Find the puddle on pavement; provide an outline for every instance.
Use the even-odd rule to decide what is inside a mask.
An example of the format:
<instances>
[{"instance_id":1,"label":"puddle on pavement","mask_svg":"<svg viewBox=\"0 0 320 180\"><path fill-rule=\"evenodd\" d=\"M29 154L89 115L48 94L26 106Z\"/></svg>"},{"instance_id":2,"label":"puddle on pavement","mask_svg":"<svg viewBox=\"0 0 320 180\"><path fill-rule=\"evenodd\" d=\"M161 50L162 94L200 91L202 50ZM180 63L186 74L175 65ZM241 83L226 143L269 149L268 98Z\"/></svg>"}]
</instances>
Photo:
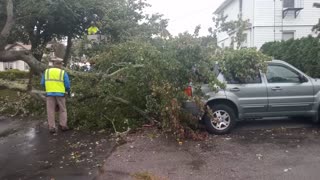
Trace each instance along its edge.
<instances>
[{"instance_id":1,"label":"puddle on pavement","mask_svg":"<svg viewBox=\"0 0 320 180\"><path fill-rule=\"evenodd\" d=\"M39 122L33 122L31 123L21 123L21 126L15 131L10 131L4 135L10 134L10 136L5 136L1 138L0 151L0 179L6 180L17 179L40 179L38 178L47 179L53 177L61 177L68 177L68 180L77 180L86 177L85 179L93 175L97 166L103 164L103 159L114 146L108 141L108 134L95 134L76 131L69 131L64 133L60 132L56 135L51 135L45 125L38 126Z\"/></svg>"},{"instance_id":2,"label":"puddle on pavement","mask_svg":"<svg viewBox=\"0 0 320 180\"><path fill-rule=\"evenodd\" d=\"M29 140L33 140L35 138L36 134L36 129L34 128L29 128L29 129L26 134L27 139Z\"/></svg>"}]
</instances>

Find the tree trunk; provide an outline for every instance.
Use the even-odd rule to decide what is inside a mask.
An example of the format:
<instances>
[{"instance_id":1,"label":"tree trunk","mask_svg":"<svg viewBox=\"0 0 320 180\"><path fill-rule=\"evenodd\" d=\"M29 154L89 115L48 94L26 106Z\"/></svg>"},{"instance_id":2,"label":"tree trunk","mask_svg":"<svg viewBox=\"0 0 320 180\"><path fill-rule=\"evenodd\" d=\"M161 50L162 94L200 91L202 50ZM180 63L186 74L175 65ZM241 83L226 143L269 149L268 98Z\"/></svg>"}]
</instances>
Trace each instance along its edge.
<instances>
[{"instance_id":1,"label":"tree trunk","mask_svg":"<svg viewBox=\"0 0 320 180\"><path fill-rule=\"evenodd\" d=\"M67 64L68 65L71 52L72 44L72 38L69 34L67 41L67 45L65 55L63 60L65 68L66 66L67 68Z\"/></svg>"},{"instance_id":2,"label":"tree trunk","mask_svg":"<svg viewBox=\"0 0 320 180\"><path fill-rule=\"evenodd\" d=\"M43 49L44 51L43 47L42 47L38 45L40 44L36 43L32 45L32 49L31 50L33 57L39 61L40 62L41 62L43 55ZM30 91L32 90L32 85L34 73L35 73L33 69L31 67L30 69L28 79L28 81L27 90Z\"/></svg>"},{"instance_id":3,"label":"tree trunk","mask_svg":"<svg viewBox=\"0 0 320 180\"><path fill-rule=\"evenodd\" d=\"M1 32L0 37L0 51L5 50L5 46L7 45L7 38L9 37L10 33L10 32L12 28L15 23L13 9L13 1L11 0L7 0L6 8L7 14L6 24L5 25Z\"/></svg>"},{"instance_id":4,"label":"tree trunk","mask_svg":"<svg viewBox=\"0 0 320 180\"><path fill-rule=\"evenodd\" d=\"M33 80L32 82L33 79L33 75L34 73L32 69L30 69L28 78L28 82L27 89L28 91L32 91L32 84Z\"/></svg>"}]
</instances>

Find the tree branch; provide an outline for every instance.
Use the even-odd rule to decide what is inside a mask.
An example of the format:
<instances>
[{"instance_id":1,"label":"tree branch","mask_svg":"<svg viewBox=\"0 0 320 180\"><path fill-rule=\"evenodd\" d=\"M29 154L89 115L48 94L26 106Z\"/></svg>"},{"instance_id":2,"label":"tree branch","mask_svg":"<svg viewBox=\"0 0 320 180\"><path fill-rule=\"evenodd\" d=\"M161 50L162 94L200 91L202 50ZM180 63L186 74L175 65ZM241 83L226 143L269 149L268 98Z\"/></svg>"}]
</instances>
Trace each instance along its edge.
<instances>
[{"instance_id":1,"label":"tree branch","mask_svg":"<svg viewBox=\"0 0 320 180\"><path fill-rule=\"evenodd\" d=\"M120 102L124 104L128 105L133 109L141 114L144 118L149 119L149 118L146 112L136 106L135 106L130 102L126 100L119 97L111 96L110 97L116 101Z\"/></svg>"},{"instance_id":2,"label":"tree branch","mask_svg":"<svg viewBox=\"0 0 320 180\"><path fill-rule=\"evenodd\" d=\"M137 64L139 65L134 65L125 67L118 70L110 74L104 74L103 73L102 78L110 78L117 75L118 74L128 69L133 68L142 68L145 66L141 64Z\"/></svg>"},{"instance_id":3,"label":"tree branch","mask_svg":"<svg viewBox=\"0 0 320 180\"><path fill-rule=\"evenodd\" d=\"M37 74L41 74L47 67L48 66L43 63L39 62L29 51L0 51L0 62L13 62L19 60L21 60L27 63L32 70Z\"/></svg>"},{"instance_id":4,"label":"tree branch","mask_svg":"<svg viewBox=\"0 0 320 180\"><path fill-rule=\"evenodd\" d=\"M0 79L0 87L4 87L8 89L13 90L24 92L28 91L27 90L27 86L26 84L14 83L16 82L6 80Z\"/></svg>"},{"instance_id":5,"label":"tree branch","mask_svg":"<svg viewBox=\"0 0 320 180\"><path fill-rule=\"evenodd\" d=\"M45 101L45 93L44 91L40 91L36 90L28 91L28 89L27 84L16 83L16 82L0 79L0 87L3 87L11 90L23 92L28 93L33 97L41 101Z\"/></svg>"},{"instance_id":6,"label":"tree branch","mask_svg":"<svg viewBox=\"0 0 320 180\"><path fill-rule=\"evenodd\" d=\"M12 0L7 0L6 8L7 14L6 24L5 25L1 32L0 37L0 51L5 49L5 47L7 44L7 38L9 37L11 30L15 23L14 18L13 8L13 4Z\"/></svg>"},{"instance_id":7,"label":"tree branch","mask_svg":"<svg viewBox=\"0 0 320 180\"><path fill-rule=\"evenodd\" d=\"M0 51L0 62L13 62L19 60L26 62L29 66L34 72L34 73L39 74L43 73L48 66L47 65L43 63L38 61L29 51ZM84 72L72 71L68 69L65 69L70 75L75 76L83 76L90 77L90 76L103 78L106 79L112 78L118 74L128 69L133 68L141 68L145 66L143 65L130 65L132 66L125 67L118 70L110 74L98 73L90 73Z\"/></svg>"}]
</instances>

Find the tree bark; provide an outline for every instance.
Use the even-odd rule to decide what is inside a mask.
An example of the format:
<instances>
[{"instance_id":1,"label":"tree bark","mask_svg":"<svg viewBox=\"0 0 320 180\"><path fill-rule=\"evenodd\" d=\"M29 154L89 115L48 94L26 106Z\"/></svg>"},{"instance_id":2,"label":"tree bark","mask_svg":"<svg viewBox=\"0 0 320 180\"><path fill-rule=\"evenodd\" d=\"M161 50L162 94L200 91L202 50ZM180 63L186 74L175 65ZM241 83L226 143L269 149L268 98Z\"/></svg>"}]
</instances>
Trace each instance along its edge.
<instances>
[{"instance_id":1,"label":"tree bark","mask_svg":"<svg viewBox=\"0 0 320 180\"><path fill-rule=\"evenodd\" d=\"M32 90L32 86L33 76L34 74L33 69L30 69L29 73L28 82L27 90L30 91Z\"/></svg>"},{"instance_id":2,"label":"tree bark","mask_svg":"<svg viewBox=\"0 0 320 180\"><path fill-rule=\"evenodd\" d=\"M67 41L67 45L65 55L63 60L65 68L66 66L67 68L67 64L68 65L71 52L72 44L72 38L69 34Z\"/></svg>"},{"instance_id":3,"label":"tree bark","mask_svg":"<svg viewBox=\"0 0 320 180\"><path fill-rule=\"evenodd\" d=\"M14 17L13 6L13 1L11 0L7 0L6 8L7 14L6 24L5 25L1 32L0 37L0 51L5 50L5 46L7 45L7 38L9 37L10 33L11 30L15 23Z\"/></svg>"},{"instance_id":4,"label":"tree bark","mask_svg":"<svg viewBox=\"0 0 320 180\"><path fill-rule=\"evenodd\" d=\"M47 67L48 66L43 63L39 62L29 51L0 51L0 62L15 62L13 61L21 60L27 63L32 70L33 70L35 74L41 74Z\"/></svg>"}]
</instances>

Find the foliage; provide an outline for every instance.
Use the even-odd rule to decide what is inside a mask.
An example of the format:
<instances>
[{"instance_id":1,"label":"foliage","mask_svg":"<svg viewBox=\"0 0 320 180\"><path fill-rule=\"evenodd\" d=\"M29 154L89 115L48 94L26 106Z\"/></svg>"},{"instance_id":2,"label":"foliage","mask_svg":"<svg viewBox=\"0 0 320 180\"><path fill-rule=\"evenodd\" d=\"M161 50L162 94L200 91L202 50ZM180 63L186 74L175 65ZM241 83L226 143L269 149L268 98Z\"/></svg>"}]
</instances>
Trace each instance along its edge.
<instances>
[{"instance_id":1,"label":"foliage","mask_svg":"<svg viewBox=\"0 0 320 180\"><path fill-rule=\"evenodd\" d=\"M277 42L271 42L264 44L261 48L261 52L274 57L272 58L283 60L291 64L304 72L309 75L313 77L320 78L320 53L319 55L320 45L319 38L315 38L310 36L303 38L294 40L292 39L287 41Z\"/></svg>"},{"instance_id":2,"label":"foliage","mask_svg":"<svg viewBox=\"0 0 320 180\"><path fill-rule=\"evenodd\" d=\"M18 79L27 79L28 77L28 72L21 71L17 70L6 70L8 71L4 71L0 72L0 78L3 79L11 80L12 81Z\"/></svg>"},{"instance_id":3,"label":"foliage","mask_svg":"<svg viewBox=\"0 0 320 180\"><path fill-rule=\"evenodd\" d=\"M0 114L7 115L18 116L16 115L25 116L34 116L43 115L45 111L43 103L36 100L28 94L24 93L17 92L13 94L10 94L10 96L0 96L0 105L1 103L0 110Z\"/></svg>"},{"instance_id":4,"label":"foliage","mask_svg":"<svg viewBox=\"0 0 320 180\"><path fill-rule=\"evenodd\" d=\"M100 33L107 36L109 42L123 42L133 37L150 38L155 35L163 37L167 37L171 34L166 30L168 20L162 18L161 14L145 15L142 10L149 5L143 0L108 0L104 1L96 0L56 0L58 1L46 0L41 1L35 0L14 0L14 11L16 20L15 24L7 43L13 43L19 41L27 44L31 42L33 55L40 61L41 61L46 45L53 40L61 40L67 37L73 39L82 38L86 33L87 28L93 23L100 28ZM0 2L0 26L2 30L5 21L4 5L3 1Z\"/></svg>"},{"instance_id":5,"label":"foliage","mask_svg":"<svg viewBox=\"0 0 320 180\"><path fill-rule=\"evenodd\" d=\"M4 26L6 18L6 16L5 11L6 13L5 5L5 1L0 1L0 28L1 30Z\"/></svg>"},{"instance_id":6,"label":"foliage","mask_svg":"<svg viewBox=\"0 0 320 180\"><path fill-rule=\"evenodd\" d=\"M139 126L145 123L154 123L158 124L160 128L166 132L170 132L180 138L190 137L195 139L199 139L204 136L194 133L199 121L183 111L182 104L188 99L183 92L188 85L190 80L197 87L204 83L218 84L211 79L212 74L211 68L217 59L221 58L221 62L227 61L227 63L222 63L227 69L240 71L239 77L246 76L250 76L254 68L263 69L263 64L268 58L260 53L252 49L245 49L238 51L233 51L222 53L218 56L216 42L214 36L202 37L197 37L196 33L193 35L185 33L170 39L155 38L148 42L136 39L122 43L100 47L104 49L91 59L96 62L93 72L107 74L115 74L112 79L95 77L90 76L86 77L72 77L73 86L72 90L76 95L69 105L69 120L73 126L79 126L85 128L102 128L115 126L117 131L122 131ZM195 96L189 100L195 101L201 97ZM233 66L225 65L230 63L235 65ZM89 110L88 107L95 107ZM240 65L241 68L235 68ZM202 103L201 107L205 107Z\"/></svg>"},{"instance_id":7,"label":"foliage","mask_svg":"<svg viewBox=\"0 0 320 180\"><path fill-rule=\"evenodd\" d=\"M144 0L106 0L107 5L106 14L102 18L101 29L103 33L110 39L107 40L113 43L118 42L123 42L129 40L133 38L145 39L149 39L153 36L166 37L171 36L167 29L168 21L167 19L163 19L163 15L159 14L145 15L143 11L146 7L151 6Z\"/></svg>"},{"instance_id":8,"label":"foliage","mask_svg":"<svg viewBox=\"0 0 320 180\"><path fill-rule=\"evenodd\" d=\"M204 40L200 38L195 38L191 35L187 34L181 35L178 38L167 40L159 38L150 43L139 40L130 41L105 47L104 52L94 57L96 63L94 69L95 72L111 74L124 68L128 68L115 76L115 80L105 79L86 79L73 77L73 90L76 94L76 103L72 104L69 111L73 124L93 128L110 127L112 121L119 130L125 130L128 125L134 126L154 120L161 123L161 127L165 130L175 132L176 129L183 128L180 124L181 118L181 104L186 98L183 92L184 88L188 85L189 80L198 81L197 76L193 73L192 68L196 66L200 67L204 62L208 62L210 56L204 53L215 52L203 49L213 49L210 43L206 43L206 48L202 45ZM95 111L89 111L85 109L88 107L95 107ZM130 104L119 101L119 98L126 100ZM136 110L139 109L146 113L145 115ZM138 65L142 65L142 68L133 68Z\"/></svg>"},{"instance_id":9,"label":"foliage","mask_svg":"<svg viewBox=\"0 0 320 180\"><path fill-rule=\"evenodd\" d=\"M231 42L230 46L233 50L234 47L236 47L236 49L240 49L243 43L247 37L244 32L250 25L249 20L243 20L240 14L237 20L233 20L227 21L228 16L225 16L222 14L215 17L213 18L217 31L216 33L226 32L227 33L231 36Z\"/></svg>"},{"instance_id":10,"label":"foliage","mask_svg":"<svg viewBox=\"0 0 320 180\"><path fill-rule=\"evenodd\" d=\"M218 56L218 60L220 67L221 70L227 79L233 79L238 81L244 83L246 79L259 76L260 72L258 71L266 72L267 68L267 61L271 61L271 58L265 55L260 52L257 52L256 49L250 48L246 49L236 50L228 50L224 52L220 55Z\"/></svg>"},{"instance_id":11,"label":"foliage","mask_svg":"<svg viewBox=\"0 0 320 180\"><path fill-rule=\"evenodd\" d=\"M91 129L113 128L117 131L124 131L128 129L138 127L146 123L155 124L164 131L174 134L179 138L190 137L196 139L202 138L194 131L197 126L198 120L191 117L183 111L182 104L187 100L200 102L201 96L186 97L183 90L192 82L195 87L200 87L204 82L213 85L220 85L215 78L211 69L218 58L226 74L232 74L227 71L238 71L234 74L240 78L246 77L254 74L252 69L259 68L263 69L263 63L267 58L254 50L246 49L238 51L222 52L218 49L216 35L213 30L209 29L210 35L203 37L199 37L200 26L197 26L193 35L185 33L173 38L166 29L168 21L158 14L148 16L143 14L143 9L148 5L142 0L108 0L104 1L94 0L72 0L68 1L62 0L55 1L47 0L39 2L35 0L15 0L19 3L15 10L17 17L16 29L11 32L16 35L13 41L20 40L31 41L35 55L41 55L48 40L58 39L64 36L81 37L91 14L97 11L96 24L104 35L108 38L107 43L96 44L93 48L86 48L87 42L81 41L73 52L77 56L88 55L91 61L95 64L92 70L80 76L71 76L72 90L75 96L68 100L68 115L70 126ZM32 6L37 2L37 7ZM199 106L204 107L204 103Z\"/></svg>"}]
</instances>

